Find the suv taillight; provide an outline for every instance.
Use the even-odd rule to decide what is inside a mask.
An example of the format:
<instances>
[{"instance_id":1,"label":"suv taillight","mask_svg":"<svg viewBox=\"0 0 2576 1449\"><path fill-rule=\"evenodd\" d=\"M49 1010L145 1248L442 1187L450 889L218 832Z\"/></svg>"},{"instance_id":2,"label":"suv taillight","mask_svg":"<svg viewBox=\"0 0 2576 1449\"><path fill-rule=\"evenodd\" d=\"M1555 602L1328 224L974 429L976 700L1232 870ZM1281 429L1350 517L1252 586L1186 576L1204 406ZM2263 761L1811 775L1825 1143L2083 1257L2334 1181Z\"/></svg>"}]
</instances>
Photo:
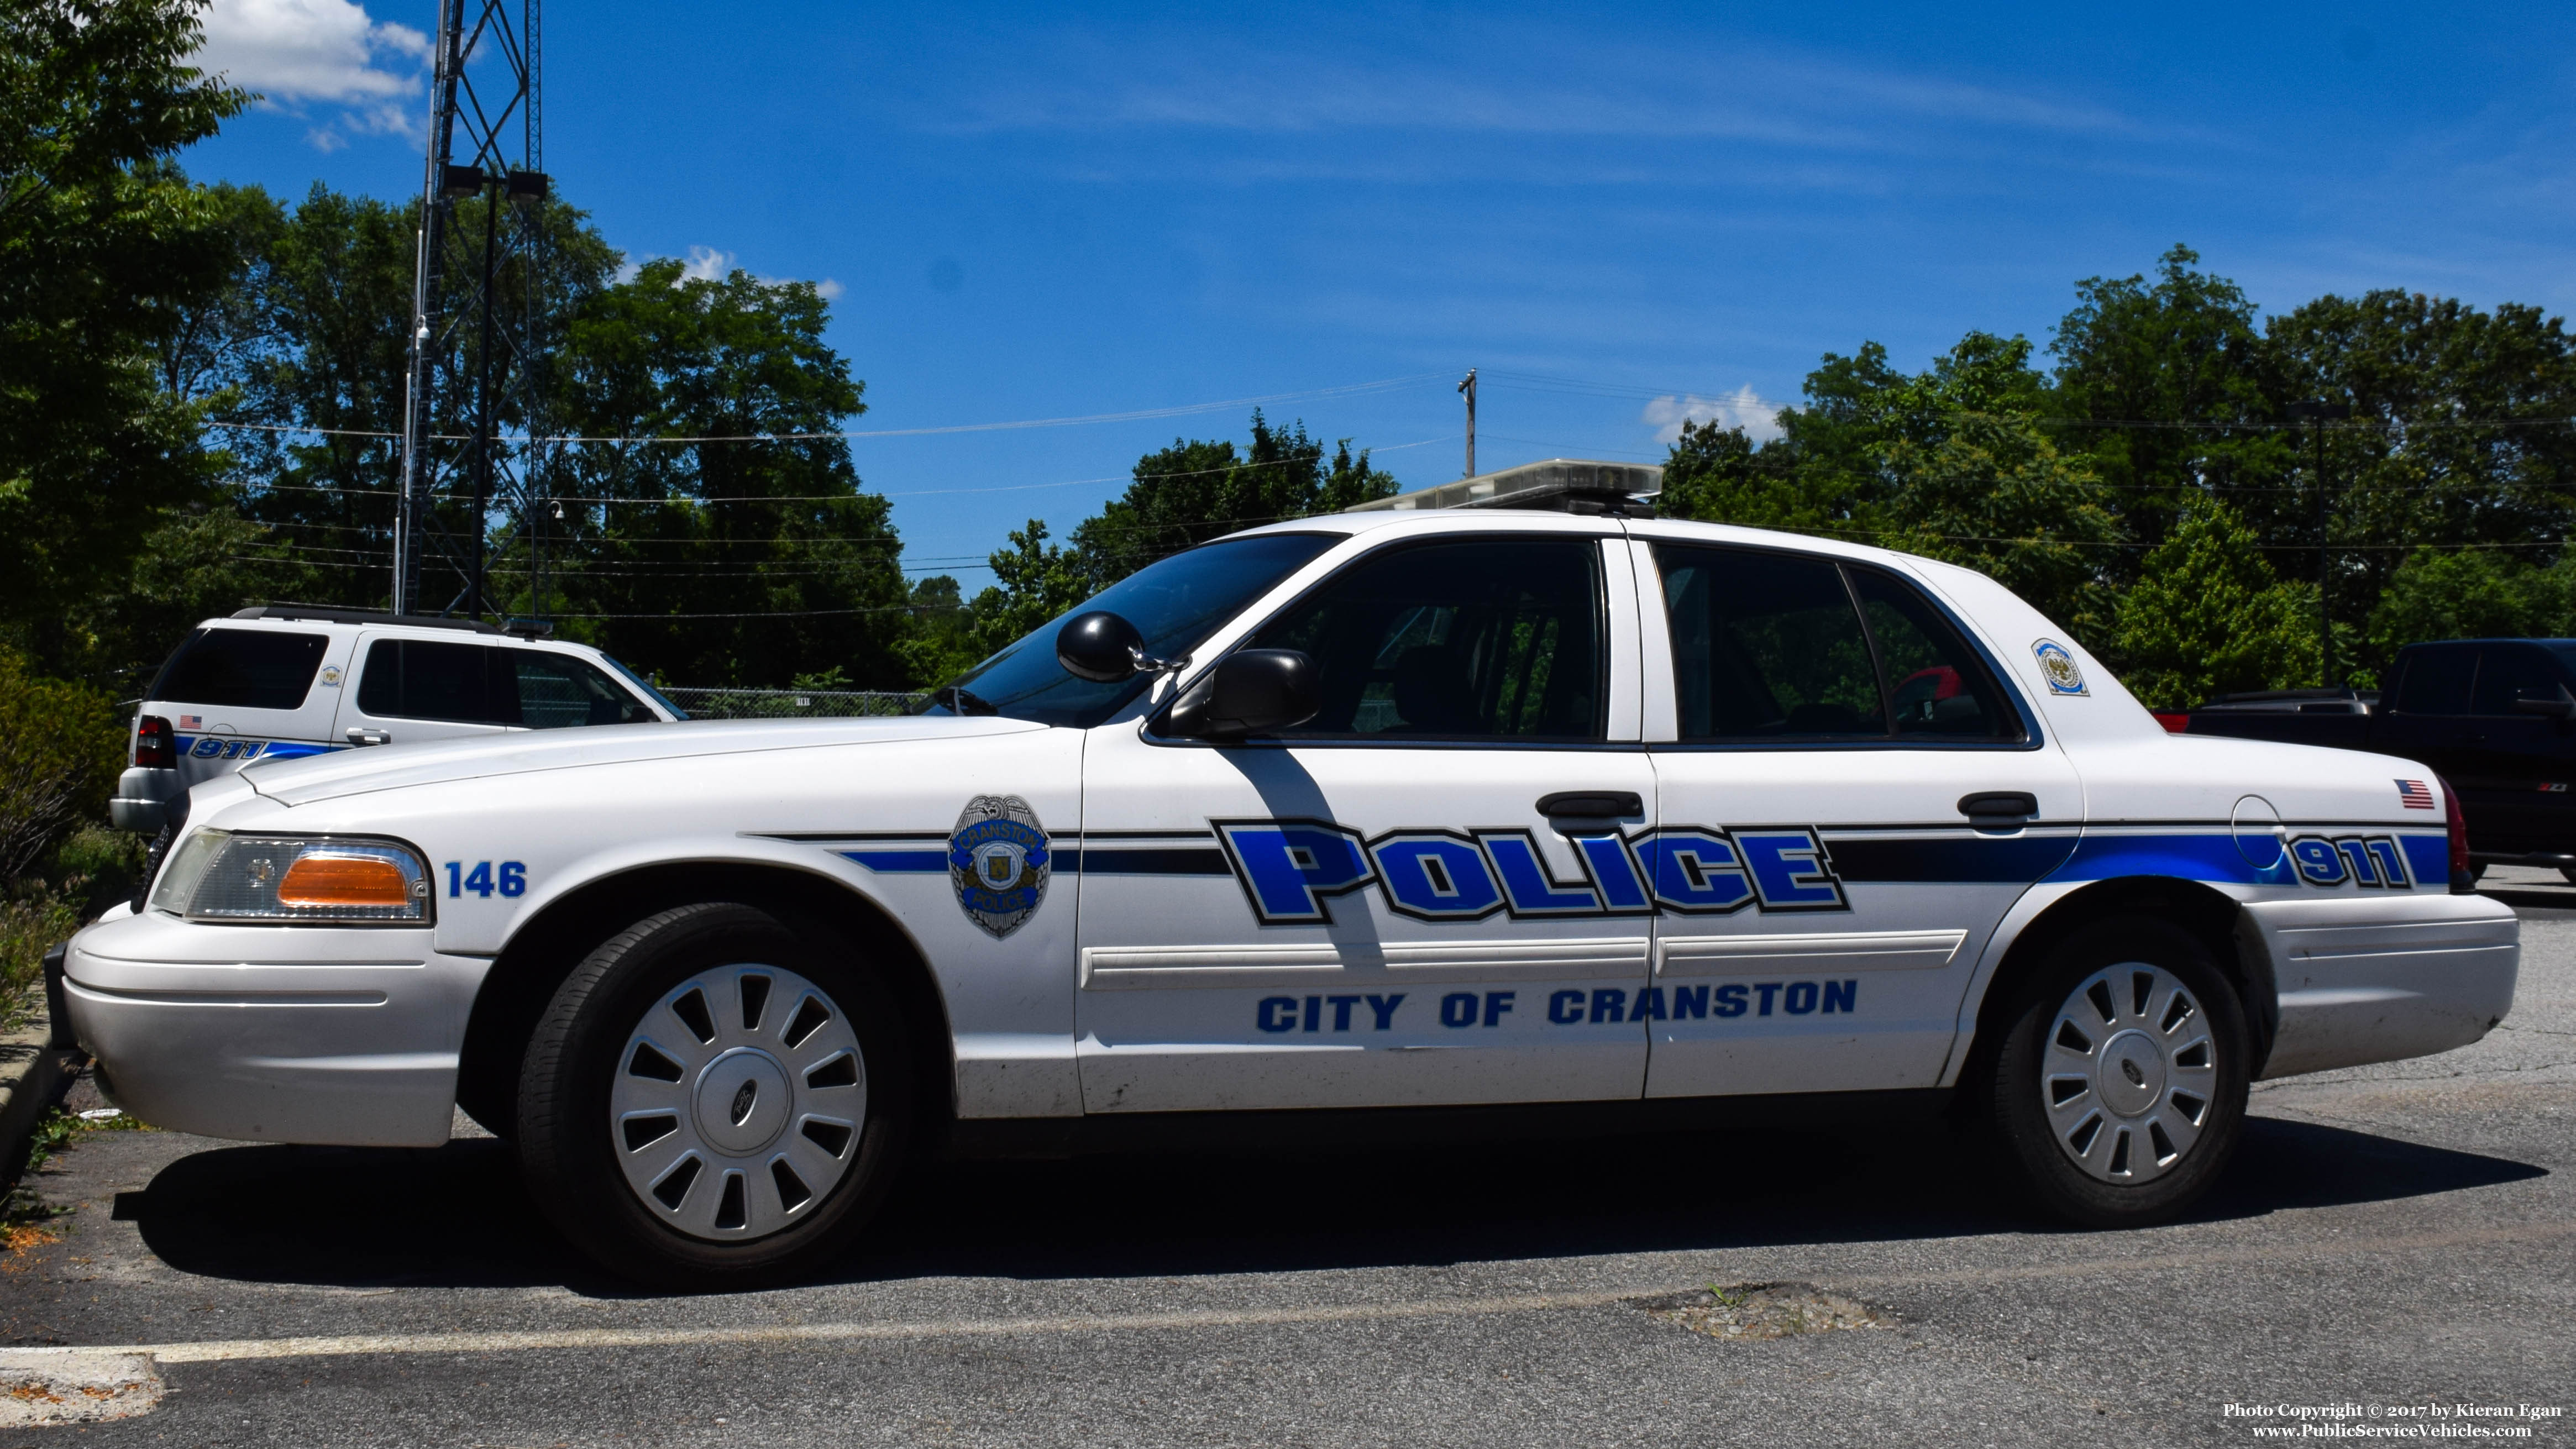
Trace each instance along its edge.
<instances>
[{"instance_id":1,"label":"suv taillight","mask_svg":"<svg viewBox=\"0 0 2576 1449\"><path fill-rule=\"evenodd\" d=\"M166 717L140 716L135 729L133 764L137 768L175 769L177 758L176 738L171 723Z\"/></svg>"},{"instance_id":2,"label":"suv taillight","mask_svg":"<svg viewBox=\"0 0 2576 1449\"><path fill-rule=\"evenodd\" d=\"M2457 791L2448 780L2436 775L2436 781L2443 792L2448 843L2450 886L2453 893L2468 894L2476 892L2476 879L2470 855L2464 811Z\"/></svg>"}]
</instances>

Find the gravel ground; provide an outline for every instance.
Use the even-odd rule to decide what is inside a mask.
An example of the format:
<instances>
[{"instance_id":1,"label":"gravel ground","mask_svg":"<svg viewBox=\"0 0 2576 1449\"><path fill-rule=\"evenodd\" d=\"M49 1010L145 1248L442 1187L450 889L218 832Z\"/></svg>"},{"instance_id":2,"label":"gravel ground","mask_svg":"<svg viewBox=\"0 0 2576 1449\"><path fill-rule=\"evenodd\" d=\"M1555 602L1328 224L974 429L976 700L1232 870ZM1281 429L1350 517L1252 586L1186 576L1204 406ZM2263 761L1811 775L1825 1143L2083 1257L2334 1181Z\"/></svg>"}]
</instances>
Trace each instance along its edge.
<instances>
[{"instance_id":1,"label":"gravel ground","mask_svg":"<svg viewBox=\"0 0 2576 1449\"><path fill-rule=\"evenodd\" d=\"M433 1151L370 1151L233 1145L154 1131L92 1133L30 1178L47 1201L75 1208L52 1241L0 1257L0 1344L232 1344L160 1361L167 1396L141 1416L72 1428L0 1428L0 1448L23 1443L232 1445L1375 1444L2242 1444L2284 1419L2230 1415L2228 1405L2352 1406L2362 1428L2480 1428L2576 1445L2564 1418L2405 1418L2425 1405L2576 1407L2576 1192L2576 890L2538 872L2495 871L2487 885L2527 917L2515 1014L2483 1043L2445 1056L2258 1086L2244 1149L2223 1186L2189 1222L2128 1235L2067 1232L2029 1218L1934 1136L1913 1131L1653 1138L1464 1153L1302 1154L1255 1161L1169 1156L956 1167L922 1183L832 1282L706 1299L638 1295L596 1275L533 1218L501 1143L465 1138ZM1740 1284L1811 1285L1894 1324L1729 1342L1636 1302ZM377 1342L374 1352L282 1353L281 1337L535 1334L534 1345Z\"/></svg>"}]
</instances>

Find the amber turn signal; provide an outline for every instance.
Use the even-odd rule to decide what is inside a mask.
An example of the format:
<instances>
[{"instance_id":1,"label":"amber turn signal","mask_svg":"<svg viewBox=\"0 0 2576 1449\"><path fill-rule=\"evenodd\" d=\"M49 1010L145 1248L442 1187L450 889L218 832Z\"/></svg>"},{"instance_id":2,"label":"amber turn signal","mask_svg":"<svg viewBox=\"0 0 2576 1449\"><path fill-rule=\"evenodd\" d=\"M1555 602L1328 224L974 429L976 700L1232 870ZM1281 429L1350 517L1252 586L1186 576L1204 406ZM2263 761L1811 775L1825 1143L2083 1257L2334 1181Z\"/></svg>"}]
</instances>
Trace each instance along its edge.
<instances>
[{"instance_id":1,"label":"amber turn signal","mask_svg":"<svg viewBox=\"0 0 2576 1449\"><path fill-rule=\"evenodd\" d=\"M290 908L399 907L409 904L409 885L401 868L379 855L342 855L304 854L290 865L277 890L278 905Z\"/></svg>"}]
</instances>

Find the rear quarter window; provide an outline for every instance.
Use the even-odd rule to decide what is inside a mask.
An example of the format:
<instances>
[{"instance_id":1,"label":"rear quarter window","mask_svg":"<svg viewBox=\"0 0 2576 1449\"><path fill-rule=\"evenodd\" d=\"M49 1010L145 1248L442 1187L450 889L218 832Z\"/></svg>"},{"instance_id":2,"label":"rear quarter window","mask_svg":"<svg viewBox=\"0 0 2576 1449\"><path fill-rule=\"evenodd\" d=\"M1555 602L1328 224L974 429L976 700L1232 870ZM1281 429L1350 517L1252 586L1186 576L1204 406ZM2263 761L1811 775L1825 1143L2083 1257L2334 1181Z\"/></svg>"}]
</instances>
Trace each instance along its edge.
<instances>
[{"instance_id":1,"label":"rear quarter window","mask_svg":"<svg viewBox=\"0 0 2576 1449\"><path fill-rule=\"evenodd\" d=\"M214 628L197 631L165 665L151 692L152 700L223 707L292 710L302 706L328 647L328 636L264 630Z\"/></svg>"}]
</instances>

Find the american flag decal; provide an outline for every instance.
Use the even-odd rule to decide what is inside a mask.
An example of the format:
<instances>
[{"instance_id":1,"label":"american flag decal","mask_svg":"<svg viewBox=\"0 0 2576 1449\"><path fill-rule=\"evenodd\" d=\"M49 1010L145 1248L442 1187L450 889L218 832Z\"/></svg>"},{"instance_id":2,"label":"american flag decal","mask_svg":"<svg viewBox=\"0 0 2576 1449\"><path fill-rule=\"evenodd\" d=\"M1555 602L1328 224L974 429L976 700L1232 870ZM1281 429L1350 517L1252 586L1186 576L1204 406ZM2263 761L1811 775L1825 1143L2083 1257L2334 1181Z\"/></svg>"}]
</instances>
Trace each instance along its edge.
<instances>
[{"instance_id":1,"label":"american flag decal","mask_svg":"<svg viewBox=\"0 0 2576 1449\"><path fill-rule=\"evenodd\" d=\"M179 727L185 729L193 729L202 727L202 717L197 715L188 715L182 714L179 719Z\"/></svg>"},{"instance_id":2,"label":"american flag decal","mask_svg":"<svg viewBox=\"0 0 2576 1449\"><path fill-rule=\"evenodd\" d=\"M2424 781L2399 779L2395 781L2402 804L2407 808L2425 809L2429 810L2435 808L2435 799Z\"/></svg>"}]
</instances>

